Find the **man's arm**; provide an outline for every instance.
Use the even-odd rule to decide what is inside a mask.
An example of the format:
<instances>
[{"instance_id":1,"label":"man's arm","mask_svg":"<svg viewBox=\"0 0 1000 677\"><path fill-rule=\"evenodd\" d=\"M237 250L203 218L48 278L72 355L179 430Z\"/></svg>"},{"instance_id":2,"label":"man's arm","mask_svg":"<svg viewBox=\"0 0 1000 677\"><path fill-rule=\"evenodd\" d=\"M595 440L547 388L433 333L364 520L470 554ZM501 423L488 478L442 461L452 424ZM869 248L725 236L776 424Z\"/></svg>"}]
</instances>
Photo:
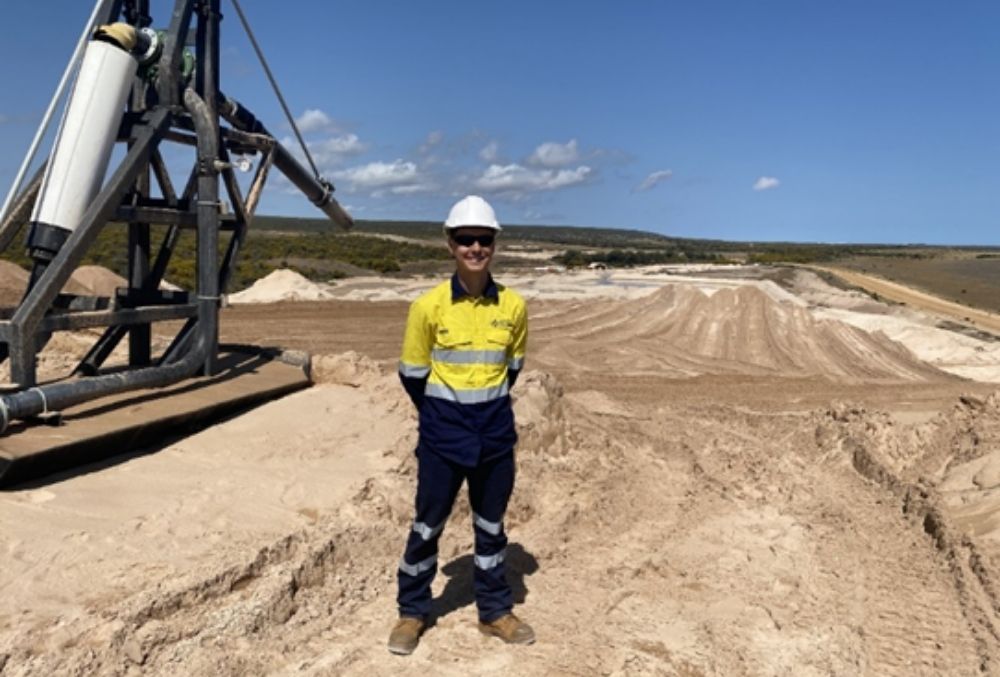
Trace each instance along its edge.
<instances>
[{"instance_id":1,"label":"man's arm","mask_svg":"<svg viewBox=\"0 0 1000 677\"><path fill-rule=\"evenodd\" d=\"M507 368L508 380L508 387L512 389L524 364L528 328L526 307L522 303L515 314L511 348L510 348Z\"/></svg>"},{"instance_id":2,"label":"man's arm","mask_svg":"<svg viewBox=\"0 0 1000 677\"><path fill-rule=\"evenodd\" d=\"M430 358L432 343L433 329L423 308L415 301L410 306L399 365L399 377L404 388L419 411L423 401L426 383L430 372Z\"/></svg>"}]
</instances>

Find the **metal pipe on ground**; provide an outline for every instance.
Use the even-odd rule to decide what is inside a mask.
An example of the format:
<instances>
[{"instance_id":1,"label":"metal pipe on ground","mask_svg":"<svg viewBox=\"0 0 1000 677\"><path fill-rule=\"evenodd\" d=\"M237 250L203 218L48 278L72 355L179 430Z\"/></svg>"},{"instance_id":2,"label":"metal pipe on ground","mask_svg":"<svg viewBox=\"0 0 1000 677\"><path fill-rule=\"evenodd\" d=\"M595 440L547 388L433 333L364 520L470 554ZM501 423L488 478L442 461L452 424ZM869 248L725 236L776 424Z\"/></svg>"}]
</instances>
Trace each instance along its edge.
<instances>
[{"instance_id":1,"label":"metal pipe on ground","mask_svg":"<svg viewBox=\"0 0 1000 677\"><path fill-rule=\"evenodd\" d=\"M46 385L9 395L0 396L0 434L6 431L11 421L29 418L53 411L59 411L71 406L97 398L138 389L162 387L175 383L191 376L200 368L208 351L204 341L199 340L191 351L180 360L169 365L139 369L101 376L90 377L71 382Z\"/></svg>"}]
</instances>

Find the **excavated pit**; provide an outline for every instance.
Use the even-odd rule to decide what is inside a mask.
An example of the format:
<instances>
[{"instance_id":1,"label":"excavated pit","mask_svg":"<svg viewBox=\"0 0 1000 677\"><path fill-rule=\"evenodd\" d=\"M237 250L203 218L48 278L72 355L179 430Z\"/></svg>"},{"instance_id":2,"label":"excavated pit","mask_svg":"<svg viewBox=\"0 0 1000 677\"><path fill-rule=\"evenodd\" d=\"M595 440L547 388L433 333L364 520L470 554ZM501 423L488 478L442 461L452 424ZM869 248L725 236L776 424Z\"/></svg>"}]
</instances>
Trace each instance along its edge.
<instances>
[{"instance_id":1,"label":"excavated pit","mask_svg":"<svg viewBox=\"0 0 1000 677\"><path fill-rule=\"evenodd\" d=\"M753 285L711 292L678 283L633 300L535 302L528 367L514 391L520 436L517 486L507 517L511 579L519 612L533 624L540 640L530 647L508 647L478 635L471 589L471 519L463 491L442 538L434 624L408 659L391 656L383 646L394 615L395 569L413 511L415 416L395 377L393 362L359 341L313 360L319 385L143 457L94 472L0 494L4 565L0 579L0 661L4 674L441 674L922 675L999 673L996 510L1000 492L1000 401L994 385L962 380L917 359L913 351L883 335L826 319ZM372 333L397 332L401 318L370 303Z\"/></svg>"}]
</instances>

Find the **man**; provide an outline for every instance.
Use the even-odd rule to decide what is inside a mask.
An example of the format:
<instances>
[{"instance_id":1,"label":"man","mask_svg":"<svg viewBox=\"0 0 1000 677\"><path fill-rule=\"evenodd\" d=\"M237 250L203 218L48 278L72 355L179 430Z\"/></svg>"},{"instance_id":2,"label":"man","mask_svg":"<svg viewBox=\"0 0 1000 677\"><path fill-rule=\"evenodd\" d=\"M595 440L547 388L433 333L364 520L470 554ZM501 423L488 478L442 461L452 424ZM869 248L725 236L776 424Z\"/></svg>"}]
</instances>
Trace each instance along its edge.
<instances>
[{"instance_id":1,"label":"man","mask_svg":"<svg viewBox=\"0 0 1000 677\"><path fill-rule=\"evenodd\" d=\"M509 393L523 364L527 333L525 301L515 292L493 281L489 268L501 229L491 206L479 196L468 196L454 204L444 225L448 247L456 263L455 275L411 303L399 367L400 379L419 412L418 472L416 496L416 514L398 570L398 604L400 617L389 637L388 648L393 654L412 654L428 621L431 604L431 584L437 570L438 541L462 482L467 481L475 534L474 583L480 631L510 643L527 644L535 641L532 628L512 614L513 596L505 575L506 536L502 521L513 487L515 470L514 447L517 439Z\"/></svg>"}]
</instances>

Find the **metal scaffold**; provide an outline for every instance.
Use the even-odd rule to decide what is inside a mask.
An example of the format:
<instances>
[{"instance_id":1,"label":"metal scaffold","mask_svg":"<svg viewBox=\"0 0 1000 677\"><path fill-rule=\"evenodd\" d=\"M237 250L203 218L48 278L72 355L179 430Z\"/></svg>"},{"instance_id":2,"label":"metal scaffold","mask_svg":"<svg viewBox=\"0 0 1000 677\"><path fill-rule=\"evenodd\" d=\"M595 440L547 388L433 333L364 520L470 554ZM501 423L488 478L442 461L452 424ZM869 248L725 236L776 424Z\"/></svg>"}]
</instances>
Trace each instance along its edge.
<instances>
[{"instance_id":1,"label":"metal scaffold","mask_svg":"<svg viewBox=\"0 0 1000 677\"><path fill-rule=\"evenodd\" d=\"M9 360L12 387L0 397L0 433L15 421L28 421L96 398L132 390L161 387L195 376L211 376L219 372L219 302L227 288L271 168L279 170L337 225L348 229L353 221L332 196L333 186L320 176L304 148L310 169L303 166L248 109L219 90L221 0L176 0L167 28L154 30L148 0L100 0L96 5L60 88L76 73L51 153L26 186L20 187L27 160L4 207L0 229L0 248L8 249L27 225L27 249L33 263L29 283L20 304L0 314L0 359ZM103 228L127 228L128 285L109 298L60 293ZM53 332L104 326L104 332L67 378L40 385L36 372L37 356ZM196 231L196 284L192 290L162 290L161 285L182 231ZM164 143L193 148L193 161L182 187L174 184L165 159ZM153 356L151 324L171 320L184 321L166 351ZM257 156L256 169L244 194L234 171L235 158ZM105 369L105 361L127 336L128 368ZM114 145L123 146L123 158L107 172ZM238 3L233 4L258 53L259 49ZM151 240L166 227L161 242ZM193 50L186 46L193 28ZM232 208L223 209L223 196Z\"/></svg>"}]
</instances>

